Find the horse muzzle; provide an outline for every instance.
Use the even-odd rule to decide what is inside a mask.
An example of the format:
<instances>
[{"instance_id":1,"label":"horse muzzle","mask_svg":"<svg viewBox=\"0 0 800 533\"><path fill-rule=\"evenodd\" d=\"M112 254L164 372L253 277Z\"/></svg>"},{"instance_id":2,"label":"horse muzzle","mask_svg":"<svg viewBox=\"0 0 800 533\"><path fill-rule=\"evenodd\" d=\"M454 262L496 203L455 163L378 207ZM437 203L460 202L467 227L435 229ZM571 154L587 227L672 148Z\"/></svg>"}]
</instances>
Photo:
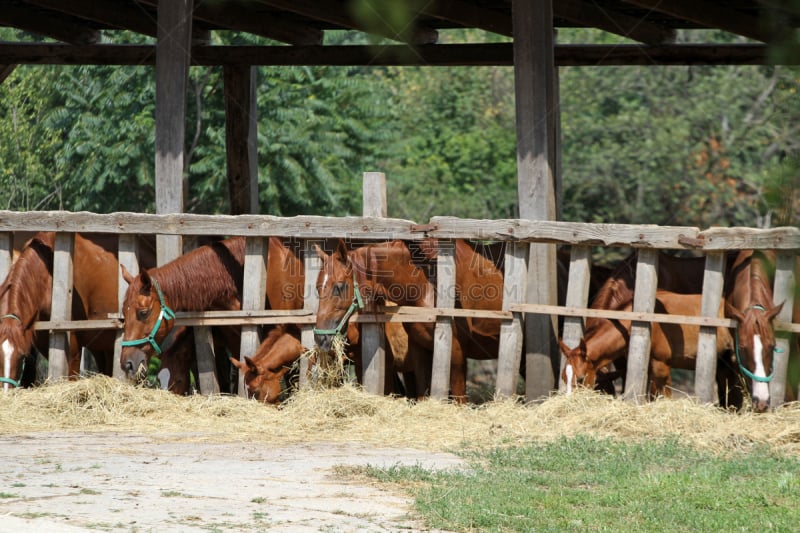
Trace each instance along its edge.
<instances>
[{"instance_id":1,"label":"horse muzzle","mask_svg":"<svg viewBox=\"0 0 800 533\"><path fill-rule=\"evenodd\" d=\"M124 350L120 359L120 364L121 368L129 379L136 381L143 379L146 375L147 371L147 359L145 354L142 350L136 349L132 349L128 350Z\"/></svg>"},{"instance_id":2,"label":"horse muzzle","mask_svg":"<svg viewBox=\"0 0 800 533\"><path fill-rule=\"evenodd\" d=\"M332 347L332 343L335 335L329 334L318 334L318 333L314 335L315 344L323 351L327 352L331 351Z\"/></svg>"}]
</instances>

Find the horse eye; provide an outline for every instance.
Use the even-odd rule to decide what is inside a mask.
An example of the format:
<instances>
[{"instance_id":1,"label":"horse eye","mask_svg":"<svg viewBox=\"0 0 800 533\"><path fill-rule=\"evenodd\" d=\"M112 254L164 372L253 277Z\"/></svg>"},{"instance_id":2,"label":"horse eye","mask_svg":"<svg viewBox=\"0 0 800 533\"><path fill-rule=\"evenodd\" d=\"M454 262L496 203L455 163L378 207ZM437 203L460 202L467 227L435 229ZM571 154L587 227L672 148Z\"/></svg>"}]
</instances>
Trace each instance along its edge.
<instances>
[{"instance_id":1,"label":"horse eye","mask_svg":"<svg viewBox=\"0 0 800 533\"><path fill-rule=\"evenodd\" d=\"M137 310L137 319L141 320L145 320L149 315L150 313L150 309L148 308L146 309L141 309Z\"/></svg>"},{"instance_id":2,"label":"horse eye","mask_svg":"<svg viewBox=\"0 0 800 533\"><path fill-rule=\"evenodd\" d=\"M332 291L333 296L338 297L342 297L344 293L346 286L347 285L343 282L338 282L340 283L337 283L333 286Z\"/></svg>"}]
</instances>

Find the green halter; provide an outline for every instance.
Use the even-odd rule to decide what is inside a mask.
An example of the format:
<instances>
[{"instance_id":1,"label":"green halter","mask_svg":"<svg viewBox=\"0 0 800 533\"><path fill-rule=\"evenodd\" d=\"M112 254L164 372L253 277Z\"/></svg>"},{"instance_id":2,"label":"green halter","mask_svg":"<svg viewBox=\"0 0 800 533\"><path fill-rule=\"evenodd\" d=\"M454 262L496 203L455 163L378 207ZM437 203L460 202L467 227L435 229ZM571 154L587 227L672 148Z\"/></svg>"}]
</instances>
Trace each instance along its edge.
<instances>
[{"instance_id":1,"label":"green halter","mask_svg":"<svg viewBox=\"0 0 800 533\"><path fill-rule=\"evenodd\" d=\"M120 346L137 346L149 343L158 355L162 355L162 350L155 338L156 335L161 326L162 322L165 318L168 320L174 320L176 315L165 303L163 294L156 279L150 278L158 296L161 308L157 321L148 336L134 340L122 341Z\"/></svg>"}]
</instances>

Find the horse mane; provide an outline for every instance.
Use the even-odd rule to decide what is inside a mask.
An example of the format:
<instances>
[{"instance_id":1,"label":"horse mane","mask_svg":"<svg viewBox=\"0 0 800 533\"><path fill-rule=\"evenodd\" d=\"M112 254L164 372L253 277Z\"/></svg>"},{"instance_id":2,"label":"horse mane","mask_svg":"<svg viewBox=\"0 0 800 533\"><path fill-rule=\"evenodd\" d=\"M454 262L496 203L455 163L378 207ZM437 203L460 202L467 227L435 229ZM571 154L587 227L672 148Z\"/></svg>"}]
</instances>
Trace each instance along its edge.
<instances>
[{"instance_id":1,"label":"horse mane","mask_svg":"<svg viewBox=\"0 0 800 533\"><path fill-rule=\"evenodd\" d=\"M271 329L259 347L259 352L267 353L272 347L284 334L289 333L290 328L297 330L296 326L292 324L281 323Z\"/></svg>"},{"instance_id":2,"label":"horse mane","mask_svg":"<svg viewBox=\"0 0 800 533\"><path fill-rule=\"evenodd\" d=\"M25 328L29 328L38 317L39 313L45 302L50 302L50 296L47 291L52 281L53 255L52 237L48 246L47 234L38 234L27 242L16 261L12 264L5 282L5 312L17 315L21 320Z\"/></svg>"},{"instance_id":3,"label":"horse mane","mask_svg":"<svg viewBox=\"0 0 800 533\"><path fill-rule=\"evenodd\" d=\"M244 237L235 237L202 246L160 267L150 269L146 272L158 282L164 293L169 295L170 303L177 310L205 310L212 309L222 300L240 301L243 288L243 280L245 241Z\"/></svg>"}]
</instances>

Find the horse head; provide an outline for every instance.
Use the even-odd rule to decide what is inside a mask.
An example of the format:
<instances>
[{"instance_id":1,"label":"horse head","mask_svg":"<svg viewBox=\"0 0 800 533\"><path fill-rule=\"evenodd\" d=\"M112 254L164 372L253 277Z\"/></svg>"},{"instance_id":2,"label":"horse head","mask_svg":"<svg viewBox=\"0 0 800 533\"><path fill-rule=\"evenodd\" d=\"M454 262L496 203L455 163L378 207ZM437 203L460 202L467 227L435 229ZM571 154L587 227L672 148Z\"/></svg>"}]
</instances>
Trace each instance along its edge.
<instances>
[{"instance_id":1,"label":"horse head","mask_svg":"<svg viewBox=\"0 0 800 533\"><path fill-rule=\"evenodd\" d=\"M346 326L351 315L364 305L362 295L358 286L353 265L349 258L345 242L340 240L334 252L329 255L318 246L314 246L323 263L317 279L316 286L319 299L316 326L314 330L315 344L325 351L329 351L334 337L338 334L346 334Z\"/></svg>"},{"instance_id":2,"label":"horse head","mask_svg":"<svg viewBox=\"0 0 800 533\"><path fill-rule=\"evenodd\" d=\"M567 386L567 394L571 393L572 389L577 386L585 386L590 388L594 387L596 376L596 370L592 362L588 360L586 341L582 337L578 346L572 349L562 341L559 342L562 353L565 357L566 361L562 374L562 378L565 382Z\"/></svg>"},{"instance_id":3,"label":"horse head","mask_svg":"<svg viewBox=\"0 0 800 533\"><path fill-rule=\"evenodd\" d=\"M0 358L2 362L0 379L5 393L11 387L22 387L22 379L33 343L33 329L22 323L21 319L14 314L8 314L0 315Z\"/></svg>"},{"instance_id":4,"label":"horse head","mask_svg":"<svg viewBox=\"0 0 800 533\"><path fill-rule=\"evenodd\" d=\"M726 301L726 315L737 320L739 325L734 335L736 356L741 372L748 378L746 382L750 390L753 406L757 411L762 412L768 409L770 400L769 383L773 376L773 359L776 348L773 320L780 312L784 304L775 305L767 304L763 305L757 304L749 305L743 312Z\"/></svg>"},{"instance_id":5,"label":"horse head","mask_svg":"<svg viewBox=\"0 0 800 533\"><path fill-rule=\"evenodd\" d=\"M281 381L285 375L290 371L295 361L301 356L305 349L297 337L287 332L285 326L279 326L273 329L252 357L245 356L243 361L230 357L232 364L244 374L244 382L248 397L265 403L274 404L278 402L282 390Z\"/></svg>"},{"instance_id":6,"label":"horse head","mask_svg":"<svg viewBox=\"0 0 800 533\"><path fill-rule=\"evenodd\" d=\"M134 277L122 266L122 277L128 284L123 307L124 330L120 360L121 367L131 379L139 379L146 373L149 359L153 354L161 355L163 342L173 327L175 314L169 307L157 281L145 271Z\"/></svg>"}]
</instances>

